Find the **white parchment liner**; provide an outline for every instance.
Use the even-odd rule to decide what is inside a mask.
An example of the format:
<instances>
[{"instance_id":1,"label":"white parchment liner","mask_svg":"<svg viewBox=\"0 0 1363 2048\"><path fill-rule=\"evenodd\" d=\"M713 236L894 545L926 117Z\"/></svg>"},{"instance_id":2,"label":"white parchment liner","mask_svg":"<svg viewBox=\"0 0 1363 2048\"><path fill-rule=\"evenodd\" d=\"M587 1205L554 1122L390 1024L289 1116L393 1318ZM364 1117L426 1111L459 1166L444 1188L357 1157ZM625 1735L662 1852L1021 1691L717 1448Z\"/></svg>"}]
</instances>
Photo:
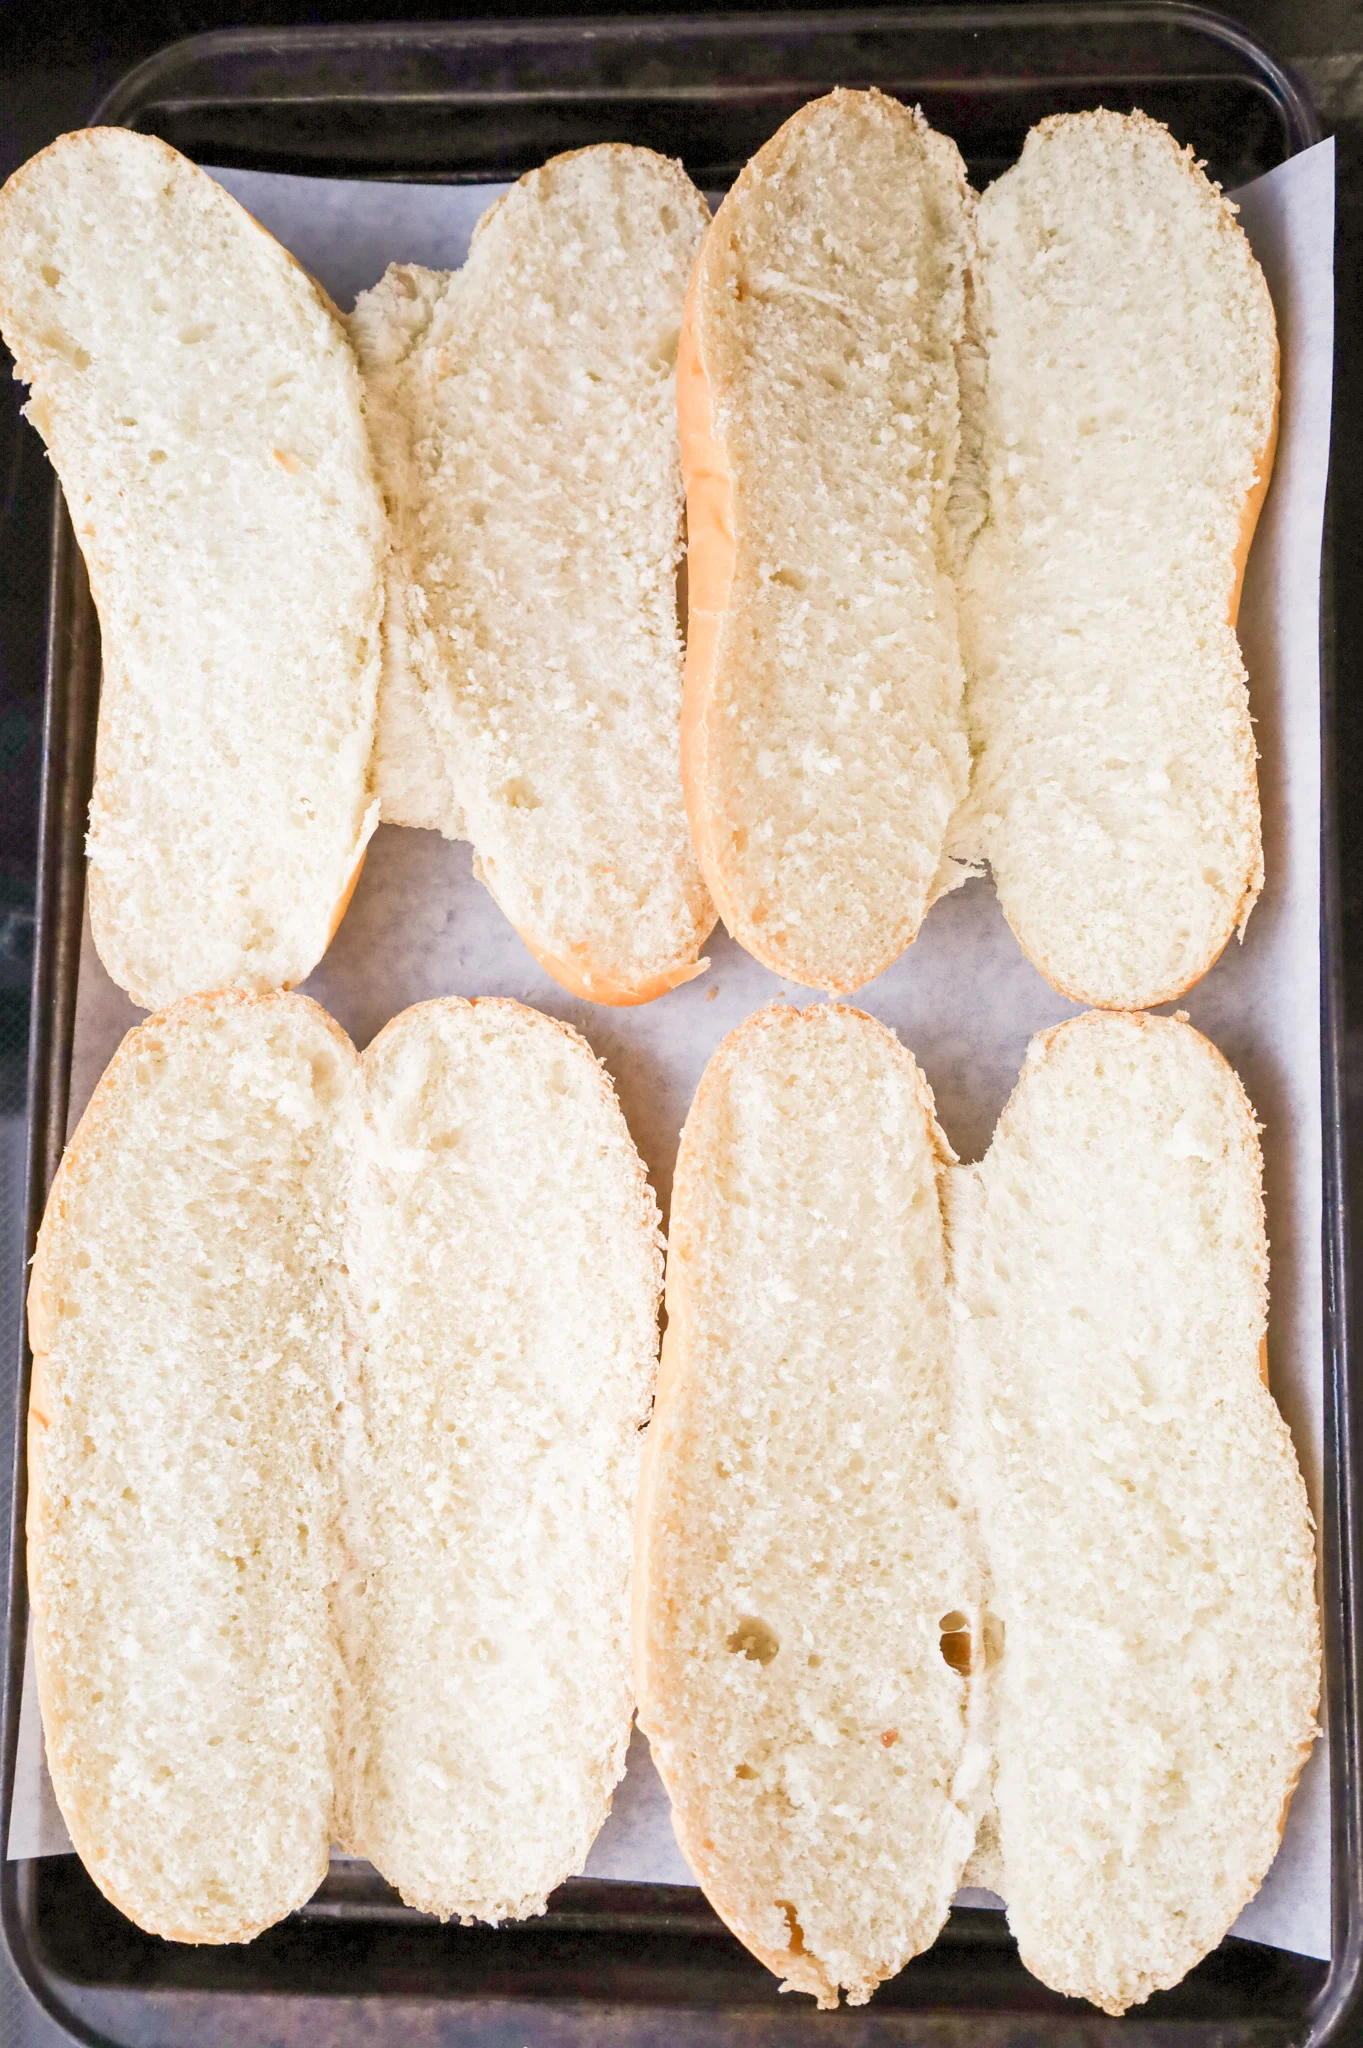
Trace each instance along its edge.
<instances>
[{"instance_id":1,"label":"white parchment liner","mask_svg":"<svg viewBox=\"0 0 1363 2048\"><path fill-rule=\"evenodd\" d=\"M1238 1068L1262 1121L1272 1261L1270 1363L1272 1387L1290 1423L1316 1511L1321 1503L1323 1371L1319 991L1319 573L1332 385L1334 152L1326 141L1238 193L1244 224L1272 289L1282 343L1283 404L1275 473L1246 577L1240 624L1259 742L1267 883L1242 947L1235 944L1181 1006ZM782 991L804 999L716 932L709 974L638 1010L608 1010L570 998L540 970L471 873L469 849L427 833L384 827L375 837L354 901L325 959L305 986L362 1046L407 1004L439 994L509 994L573 1024L607 1062L666 1215L678 1134L705 1061L724 1034ZM947 1135L966 1161L983 1153L1033 1032L1074 1012L1027 963L1005 925L989 882L977 881L937 904L911 951L854 1000L896 1029L928 1074ZM375 184L224 171L214 173L346 307L395 260L452 268L463 261L472 227L501 187L451 188ZM1329 1765L1322 1738L1299 1785L1278 1859L1235 1931L1310 1956L1330 1955ZM586 1867L595 1877L691 1883L673 1837L667 1800L636 1731L627 1776ZM30 1654L22 1711L8 1854L22 1858L71 1850L46 1771ZM69 1129L123 1034L141 1015L106 976L86 927L81 961Z\"/></svg>"}]
</instances>

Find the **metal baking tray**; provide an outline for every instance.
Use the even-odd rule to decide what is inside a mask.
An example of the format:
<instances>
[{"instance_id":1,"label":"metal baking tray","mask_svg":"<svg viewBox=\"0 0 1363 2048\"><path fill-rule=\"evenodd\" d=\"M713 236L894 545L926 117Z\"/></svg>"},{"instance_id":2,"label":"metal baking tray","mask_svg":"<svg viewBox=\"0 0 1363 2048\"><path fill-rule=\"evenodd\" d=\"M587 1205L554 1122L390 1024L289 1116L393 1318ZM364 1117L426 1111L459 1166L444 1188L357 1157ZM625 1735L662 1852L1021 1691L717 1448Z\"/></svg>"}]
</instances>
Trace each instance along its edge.
<instances>
[{"instance_id":1,"label":"metal baking tray","mask_svg":"<svg viewBox=\"0 0 1363 2048\"><path fill-rule=\"evenodd\" d=\"M1327 1471L1323 1526L1327 1699L1333 1758L1334 1960L1328 1965L1231 1938L1174 1988L1118 2022L1049 1992L1023 1970L1001 1914L955 1910L938 1941L862 2009L822 2015L778 1990L693 1889L575 1880L560 1888L544 1918L499 1930L445 1926L407 1909L367 1866L336 1865L313 1902L248 1946L198 1949L144 1935L104 1900L73 1855L2 1866L0 1920L19 1971L44 2008L84 2041L111 2040L80 2015L81 1991L441 2000L443 2039L570 2044L797 2043L1095 2043L1123 2038L1164 2045L1322 2043L1340 2028L1363 1968L1363 1811L1360 1806L1358 1453L1347 1372L1340 1066L1340 940L1331 779L1332 718L1326 630L1322 1003ZM1014 162L1029 126L1048 113L1100 104L1164 118L1228 187L1249 180L1319 139L1315 114L1296 83L1242 27L1202 9L1158 4L931 6L894 11L224 31L174 44L124 77L94 118L157 134L198 161L303 174L455 183L511 179L558 150L611 139L644 144L680 157L701 187L720 188L796 107L835 85L877 86L914 103L959 143L977 187ZM54 517L29 1119L28 1252L65 1135L99 675L99 635L83 566L58 494ZM23 1569L24 1429L30 1361L25 1349L18 1368L13 1559L3 1717L4 1812L13 1777L27 1610ZM257 2001L234 2000L233 2042L278 2040L278 2021Z\"/></svg>"}]
</instances>

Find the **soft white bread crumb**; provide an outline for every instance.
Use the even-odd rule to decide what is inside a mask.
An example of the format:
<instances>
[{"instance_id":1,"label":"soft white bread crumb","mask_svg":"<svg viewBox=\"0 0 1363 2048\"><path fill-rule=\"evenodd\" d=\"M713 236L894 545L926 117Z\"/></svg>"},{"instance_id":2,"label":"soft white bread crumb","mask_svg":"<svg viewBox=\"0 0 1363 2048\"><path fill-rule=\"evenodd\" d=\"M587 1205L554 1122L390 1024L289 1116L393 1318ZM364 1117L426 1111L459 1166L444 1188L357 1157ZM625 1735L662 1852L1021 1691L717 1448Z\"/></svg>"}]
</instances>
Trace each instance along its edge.
<instances>
[{"instance_id":1,"label":"soft white bread crumb","mask_svg":"<svg viewBox=\"0 0 1363 2048\"><path fill-rule=\"evenodd\" d=\"M1239 575L1271 464L1278 380L1274 314L1264 279L1230 205L1162 126L1142 116L1100 112L1046 120L1029 135L1022 157L980 200L976 304L986 375L981 415L973 422L985 516L964 572L961 621L975 776L969 808L969 849L990 859L1003 910L1030 958L1068 996L1110 1007L1144 1008L1179 994L1203 974L1250 911L1263 881L1254 746L1234 619Z\"/></svg>"},{"instance_id":2,"label":"soft white bread crumb","mask_svg":"<svg viewBox=\"0 0 1363 2048\"><path fill-rule=\"evenodd\" d=\"M836 2006L839 1985L858 2003L936 1937L974 1839L965 1677L943 1657L943 1628L957 1631L975 1605L976 1584L951 1450L949 1333L939 1177L948 1156L920 1070L887 1030L854 1010L770 1008L731 1034L711 1061L685 1124L673 1197L664 1360L641 1493L635 1636L639 1717L672 1800L679 1841L717 1911L786 1984Z\"/></svg>"},{"instance_id":3,"label":"soft white bread crumb","mask_svg":"<svg viewBox=\"0 0 1363 2048\"><path fill-rule=\"evenodd\" d=\"M482 877L541 963L578 992L603 1001L639 1001L689 976L714 917L690 843L678 772L682 650L675 599L683 512L675 417L675 360L685 287L708 212L681 167L643 149L603 145L554 159L519 182L482 219L464 269L448 276L397 265L357 305L349 325L369 389L370 425L397 532L377 766L385 816L472 839Z\"/></svg>"},{"instance_id":4,"label":"soft white bread crumb","mask_svg":"<svg viewBox=\"0 0 1363 2048\"><path fill-rule=\"evenodd\" d=\"M348 1504L363 1591L347 1658L353 1695L349 1845L373 1861L410 1904L441 1915L494 1921L543 1911L549 1891L582 1867L624 1769L631 1714L629 1591L640 1439L652 1392L661 1261L657 1208L609 1081L584 1042L566 1027L508 1001L439 1001L403 1012L364 1055L368 1160L357 1227L368 1338L360 1392L367 1449Z\"/></svg>"},{"instance_id":5,"label":"soft white bread crumb","mask_svg":"<svg viewBox=\"0 0 1363 2048\"><path fill-rule=\"evenodd\" d=\"M913 940L936 887L949 817L965 794L969 768L947 514L959 439L958 353L964 342L964 280L973 240L973 203L958 150L915 112L876 92L837 91L796 113L747 165L707 232L691 290L679 383L683 461L688 481L690 615L684 743L688 804L707 882L733 935L776 973L842 993L873 979Z\"/></svg>"},{"instance_id":6,"label":"soft white bread crumb","mask_svg":"<svg viewBox=\"0 0 1363 2048\"><path fill-rule=\"evenodd\" d=\"M364 428L360 379L335 311L287 253L215 182L160 141L116 128L66 135L17 172L0 195L0 326L33 393L26 410L48 443L84 554L101 623L103 679L89 842L90 919L102 961L134 1000L154 1008L198 989L286 986L304 978L325 950L377 817L368 797L387 530Z\"/></svg>"},{"instance_id":7,"label":"soft white bread crumb","mask_svg":"<svg viewBox=\"0 0 1363 2048\"><path fill-rule=\"evenodd\" d=\"M327 1604L336 1569L335 1481L329 1455L333 1408L342 1391L348 1312L341 1232L351 1133L337 1110L354 1091L354 1050L323 1012L299 997L197 998L129 1033L91 1100L55 1181L37 1248L28 1306L34 1370L29 1422L28 1577L48 1765L73 1842L98 1885L139 1926L184 1942L245 1940L305 1901L325 1874L330 1840L337 1697Z\"/></svg>"},{"instance_id":8,"label":"soft white bread crumb","mask_svg":"<svg viewBox=\"0 0 1363 2048\"><path fill-rule=\"evenodd\" d=\"M1118 2013L1177 1980L1220 1940L1259 1885L1279 1845L1288 1800L1314 1735L1320 1663L1311 1519L1290 1436L1259 1371L1268 1275L1256 1127L1238 1079L1209 1042L1176 1020L1091 1014L1037 1038L984 1162L952 1175L951 1260L960 1320L958 1368L972 1411L970 1488L979 1510L1003 1652L991 1680L1003 1891L1025 1965L1052 1987Z\"/></svg>"}]
</instances>

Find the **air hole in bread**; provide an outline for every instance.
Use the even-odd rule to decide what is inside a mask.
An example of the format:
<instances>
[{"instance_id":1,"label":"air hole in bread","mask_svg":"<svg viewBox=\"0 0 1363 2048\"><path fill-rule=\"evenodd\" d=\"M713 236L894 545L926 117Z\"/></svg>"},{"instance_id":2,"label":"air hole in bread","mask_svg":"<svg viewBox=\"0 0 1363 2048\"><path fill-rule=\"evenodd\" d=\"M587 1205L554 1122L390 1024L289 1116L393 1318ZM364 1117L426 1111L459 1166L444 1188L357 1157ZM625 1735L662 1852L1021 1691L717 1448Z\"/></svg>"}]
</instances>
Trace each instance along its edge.
<instances>
[{"instance_id":1,"label":"air hole in bread","mask_svg":"<svg viewBox=\"0 0 1363 2048\"><path fill-rule=\"evenodd\" d=\"M742 1653L744 1657L765 1667L775 1658L779 1650L779 1640L768 1624L756 1617L744 1616L726 1639L726 1646L731 1653Z\"/></svg>"},{"instance_id":2,"label":"air hole in bread","mask_svg":"<svg viewBox=\"0 0 1363 2048\"><path fill-rule=\"evenodd\" d=\"M734 1775L737 1780L752 1781L757 1779L758 1775L757 1771L746 1763L742 1763L735 1767Z\"/></svg>"},{"instance_id":3,"label":"air hole in bread","mask_svg":"<svg viewBox=\"0 0 1363 2048\"><path fill-rule=\"evenodd\" d=\"M163 464L167 459L166 451L159 449L153 449L149 451L148 460L151 464L156 465Z\"/></svg>"},{"instance_id":4,"label":"air hole in bread","mask_svg":"<svg viewBox=\"0 0 1363 2048\"><path fill-rule=\"evenodd\" d=\"M45 283L51 288L56 288L60 282L62 273L56 267L44 264L41 268L41 275Z\"/></svg>"},{"instance_id":5,"label":"air hole in bread","mask_svg":"<svg viewBox=\"0 0 1363 2048\"><path fill-rule=\"evenodd\" d=\"M789 1951L791 1955L798 1956L806 1953L801 1925L794 1904L785 1900L775 1900L775 1904L785 1915L789 1930Z\"/></svg>"},{"instance_id":6,"label":"air hole in bread","mask_svg":"<svg viewBox=\"0 0 1363 2048\"><path fill-rule=\"evenodd\" d=\"M676 326L665 330L659 337L647 359L650 366L665 374L670 373L676 363L679 347L680 327Z\"/></svg>"},{"instance_id":7,"label":"air hole in bread","mask_svg":"<svg viewBox=\"0 0 1363 2048\"><path fill-rule=\"evenodd\" d=\"M63 329L53 329L41 337L41 346L65 360L78 371L85 371L90 367L92 359L88 352L79 346Z\"/></svg>"},{"instance_id":8,"label":"air hole in bread","mask_svg":"<svg viewBox=\"0 0 1363 2048\"><path fill-rule=\"evenodd\" d=\"M941 1653L945 1662L954 1670L963 1675L968 1675L971 1669L972 1642L967 1617L957 1609L942 1615L939 1625Z\"/></svg>"},{"instance_id":9,"label":"air hole in bread","mask_svg":"<svg viewBox=\"0 0 1363 2048\"><path fill-rule=\"evenodd\" d=\"M501 800L513 809L532 810L539 808L540 799L527 778L523 777L515 777L504 784L500 792Z\"/></svg>"},{"instance_id":10,"label":"air hole in bread","mask_svg":"<svg viewBox=\"0 0 1363 2048\"><path fill-rule=\"evenodd\" d=\"M787 566L773 572L771 581L797 591L803 591L807 585L807 579L803 573Z\"/></svg>"},{"instance_id":11,"label":"air hole in bread","mask_svg":"<svg viewBox=\"0 0 1363 2048\"><path fill-rule=\"evenodd\" d=\"M1004 1653L1005 1632L1004 1623L1001 1618L991 1613L985 1613L982 1622L982 1645L985 1665L993 1665L1000 1661Z\"/></svg>"}]
</instances>

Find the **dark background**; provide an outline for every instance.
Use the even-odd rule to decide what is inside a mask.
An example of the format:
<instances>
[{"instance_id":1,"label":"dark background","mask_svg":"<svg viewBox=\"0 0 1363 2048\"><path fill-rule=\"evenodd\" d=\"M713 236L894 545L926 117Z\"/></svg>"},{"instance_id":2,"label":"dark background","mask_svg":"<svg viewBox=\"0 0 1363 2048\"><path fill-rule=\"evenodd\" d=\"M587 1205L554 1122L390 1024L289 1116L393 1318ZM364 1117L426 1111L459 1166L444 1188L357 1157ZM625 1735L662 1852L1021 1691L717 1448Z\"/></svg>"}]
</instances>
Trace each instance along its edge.
<instances>
[{"instance_id":1,"label":"dark background","mask_svg":"<svg viewBox=\"0 0 1363 2048\"><path fill-rule=\"evenodd\" d=\"M1345 964L1346 1040L1354 1189L1363 1196L1363 693L1357 685L1363 644L1363 0L1222 0L1306 85L1338 150L1337 307L1330 552L1335 598L1333 661L1337 684L1337 761ZM7 1529L12 1360L17 1360L22 1274L23 1119L52 475L38 436L19 417L22 389L10 380L11 358L0 345L0 1362L0 1531ZM251 25L666 11L635 4L525 4L367 5L364 0L331 0L331 4L211 4L91 5L82 0L0 0L0 180L60 132L82 125L108 89L134 64L171 41L211 28ZM439 2007L403 2002L276 2000L264 2030L281 2044L396 2043L432 2048L447 2038ZM184 2048L218 2048L237 2037L231 2004L107 1995L91 2001L90 2017L125 2040ZM68 2037L38 2012L0 1952L0 2048L54 2048ZM737 0L722 9L680 0L676 12L740 12ZM252 2038L260 2039L261 2001L256 2001ZM523 2041L532 2048L535 2022L529 2019ZM1346 2037L1363 2043L1363 2022Z\"/></svg>"}]
</instances>

